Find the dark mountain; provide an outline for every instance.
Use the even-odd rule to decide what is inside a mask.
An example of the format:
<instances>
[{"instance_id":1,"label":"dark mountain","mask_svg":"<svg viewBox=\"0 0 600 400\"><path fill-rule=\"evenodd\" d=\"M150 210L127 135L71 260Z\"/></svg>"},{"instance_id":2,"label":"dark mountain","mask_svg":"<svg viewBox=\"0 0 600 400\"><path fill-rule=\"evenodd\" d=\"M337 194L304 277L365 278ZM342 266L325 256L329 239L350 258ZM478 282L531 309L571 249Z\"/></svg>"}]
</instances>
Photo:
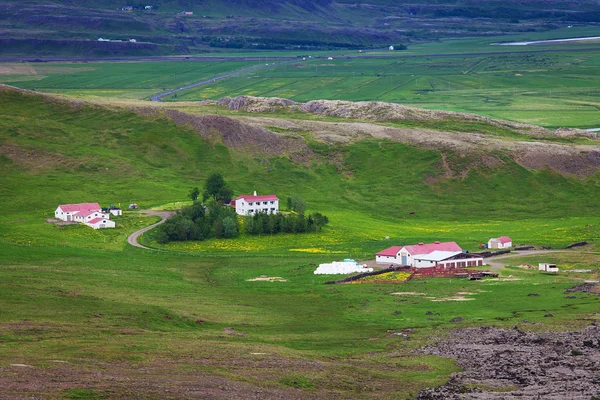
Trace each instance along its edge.
<instances>
[{"instance_id":1,"label":"dark mountain","mask_svg":"<svg viewBox=\"0 0 600 400\"><path fill-rule=\"evenodd\" d=\"M35 0L25 1L5 0L0 5L0 30L4 43L0 49L1 55L19 53L19 48L8 44L32 40L69 41L96 40L100 37L121 40L133 39L155 45L157 54L211 51L220 48L271 49L309 49L373 47L396 43L408 44L426 40L457 37L510 34L545 30L575 24L600 24L600 3L596 0L532 0L528 1L504 0L411 0L407 1L379 0L359 1L341 0L150 0L146 2L122 0ZM61 54L63 45L57 43L55 47L47 46L39 55Z\"/></svg>"}]
</instances>

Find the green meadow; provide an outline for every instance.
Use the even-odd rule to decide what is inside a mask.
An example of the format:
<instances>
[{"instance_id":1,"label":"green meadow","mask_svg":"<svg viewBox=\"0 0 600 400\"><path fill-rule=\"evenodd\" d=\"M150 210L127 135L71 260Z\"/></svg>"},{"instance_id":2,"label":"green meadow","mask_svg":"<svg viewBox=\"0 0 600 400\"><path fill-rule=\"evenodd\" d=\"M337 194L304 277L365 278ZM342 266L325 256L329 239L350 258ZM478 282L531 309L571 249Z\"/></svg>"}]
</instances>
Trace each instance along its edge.
<instances>
[{"instance_id":1,"label":"green meadow","mask_svg":"<svg viewBox=\"0 0 600 400\"><path fill-rule=\"evenodd\" d=\"M5 83L21 88L52 93L56 92L76 96L86 96L120 98L147 98L154 94L183 86L221 74L241 69L256 64L256 62L236 61L212 62L131 62L89 62L49 63L12 63L0 64L0 83Z\"/></svg>"},{"instance_id":2,"label":"green meadow","mask_svg":"<svg viewBox=\"0 0 600 400\"><path fill-rule=\"evenodd\" d=\"M490 237L508 233L518 243L560 247L580 240L592 242L586 253L573 252L571 263L595 269L600 224L597 174L587 177L563 176L553 172L528 170L501 153L501 168L473 167L461 178L443 178L440 151L382 140L365 140L340 147L307 140L315 155L304 163L294 162L290 154L252 154L226 147L218 140L203 139L196 131L159 115L141 117L134 111L66 101L0 89L0 204L5 211L0 217L0 379L7 397L42 396L53 398L193 398L186 390L195 383L206 389L217 382L242 397L246 390L260 390L265 395L311 398L414 398L421 388L443 384L458 367L450 360L412 352L452 328L487 325L536 330L578 328L594 321L600 297L581 293L567 300L563 291L581 281L581 277L564 272L552 275L510 267L501 271L499 280L420 279L393 285L325 285L332 277L312 274L317 264L343 258L372 259L375 252L391 245L436 240L454 240L471 251ZM136 249L126 244L128 234L157 220L131 211L116 219L117 229L94 231L82 225L61 227L47 222L58 204L91 201L124 206L136 202L143 208L176 206L213 171L221 172L237 194L254 191L304 197L311 210L326 213L332 222L319 234L262 236L158 246L149 232L142 241L157 250ZM446 158L457 166L469 164L461 155L448 152ZM249 281L262 275L284 278L285 282ZM21 376L12 364L31 365ZM36 387L27 384L38 374L45 376ZM538 293L534 302L527 294Z\"/></svg>"},{"instance_id":3,"label":"green meadow","mask_svg":"<svg viewBox=\"0 0 600 400\"><path fill-rule=\"evenodd\" d=\"M185 91L169 98L174 101L216 99L244 95L264 97L281 97L301 102L319 99L392 102L426 108L466 112L550 127L570 127L585 128L596 127L600 122L598 99L600 51L581 53L534 53L436 57L424 55L412 58L370 59L348 59L336 57L332 60L320 59L283 65Z\"/></svg>"}]
</instances>

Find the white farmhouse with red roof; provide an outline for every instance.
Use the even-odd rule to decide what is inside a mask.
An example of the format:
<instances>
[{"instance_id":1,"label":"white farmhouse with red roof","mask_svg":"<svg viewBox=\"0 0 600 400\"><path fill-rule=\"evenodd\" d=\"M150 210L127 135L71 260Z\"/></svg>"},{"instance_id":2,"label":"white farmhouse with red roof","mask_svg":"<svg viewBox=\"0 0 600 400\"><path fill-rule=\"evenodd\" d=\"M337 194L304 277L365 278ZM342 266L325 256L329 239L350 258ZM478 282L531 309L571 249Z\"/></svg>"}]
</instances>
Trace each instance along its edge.
<instances>
[{"instance_id":1,"label":"white farmhouse with red roof","mask_svg":"<svg viewBox=\"0 0 600 400\"><path fill-rule=\"evenodd\" d=\"M463 250L454 242L436 242L429 244L420 243L416 245L402 246L394 246L384 250L376 254L376 262L379 264L389 264L408 265L414 267L429 267L436 266L438 262L444 261L456 258L461 254L463 254ZM424 257L424 256L433 254L433 257Z\"/></svg>"},{"instance_id":2,"label":"white farmhouse with red roof","mask_svg":"<svg viewBox=\"0 0 600 400\"><path fill-rule=\"evenodd\" d=\"M279 201L276 195L271 194L258 196L256 191L254 191L253 195L240 195L235 200L235 210L238 215L254 215L260 212L271 214L275 214L279 212Z\"/></svg>"},{"instance_id":3,"label":"white farmhouse with red roof","mask_svg":"<svg viewBox=\"0 0 600 400\"><path fill-rule=\"evenodd\" d=\"M493 249L501 249L510 248L513 246L511 237L506 236L502 236L498 238L491 238L488 242L488 248Z\"/></svg>"},{"instance_id":4,"label":"white farmhouse with red roof","mask_svg":"<svg viewBox=\"0 0 600 400\"><path fill-rule=\"evenodd\" d=\"M101 212L102 210L98 203L82 203L78 204L69 204L59 205L55 211L55 218L65 221L72 222L81 222L95 229L106 228L114 228L116 224L112 221L110 221L110 214Z\"/></svg>"}]
</instances>

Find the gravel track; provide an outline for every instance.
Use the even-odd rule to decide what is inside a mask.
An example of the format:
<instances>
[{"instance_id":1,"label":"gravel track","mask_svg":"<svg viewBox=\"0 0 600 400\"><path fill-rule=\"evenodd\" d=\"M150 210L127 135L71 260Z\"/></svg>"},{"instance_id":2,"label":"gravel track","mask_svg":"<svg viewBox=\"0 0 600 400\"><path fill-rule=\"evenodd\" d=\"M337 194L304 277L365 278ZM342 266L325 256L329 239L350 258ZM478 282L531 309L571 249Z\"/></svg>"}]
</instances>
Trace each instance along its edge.
<instances>
[{"instance_id":1,"label":"gravel track","mask_svg":"<svg viewBox=\"0 0 600 400\"><path fill-rule=\"evenodd\" d=\"M138 213L153 216L158 216L162 218L161 221L139 230L131 234L127 239L129 244L135 247L151 250L151 249L143 245L138 242L139 237L144 233L164 223L169 218L175 215L175 212L169 211L160 211L142 210Z\"/></svg>"}]
</instances>

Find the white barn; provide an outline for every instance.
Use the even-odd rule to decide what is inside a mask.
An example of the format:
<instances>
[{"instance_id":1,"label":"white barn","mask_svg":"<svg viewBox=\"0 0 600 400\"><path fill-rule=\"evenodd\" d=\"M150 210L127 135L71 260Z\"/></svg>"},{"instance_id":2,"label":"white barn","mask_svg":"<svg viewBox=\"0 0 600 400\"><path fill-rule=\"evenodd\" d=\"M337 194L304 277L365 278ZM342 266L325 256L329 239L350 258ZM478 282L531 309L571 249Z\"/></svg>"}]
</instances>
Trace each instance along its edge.
<instances>
[{"instance_id":1,"label":"white barn","mask_svg":"<svg viewBox=\"0 0 600 400\"><path fill-rule=\"evenodd\" d=\"M391 264L415 266L414 260L414 256L431 254L435 251L456 252L462 252L462 249L454 242L437 242L429 244L420 243L416 245L404 246L393 246L376 254L376 262L379 264Z\"/></svg>"},{"instance_id":2,"label":"white barn","mask_svg":"<svg viewBox=\"0 0 600 400\"><path fill-rule=\"evenodd\" d=\"M69 204L59 205L55 211L55 218L65 221L76 221L76 216L80 217L84 214L95 212L101 213L101 208L98 203L81 203L79 204Z\"/></svg>"},{"instance_id":3,"label":"white barn","mask_svg":"<svg viewBox=\"0 0 600 400\"><path fill-rule=\"evenodd\" d=\"M98 203L81 203L79 204L69 204L59 205L55 211L55 218L61 220L69 222L79 222L89 226L95 229L106 228L115 228L115 222L109 220L110 216L110 213L104 213Z\"/></svg>"},{"instance_id":4,"label":"white barn","mask_svg":"<svg viewBox=\"0 0 600 400\"><path fill-rule=\"evenodd\" d=\"M257 213L278 214L279 210L279 199L274 194L258 196L256 190L253 195L241 195L236 198L234 204L237 215L254 215Z\"/></svg>"},{"instance_id":5,"label":"white barn","mask_svg":"<svg viewBox=\"0 0 600 400\"><path fill-rule=\"evenodd\" d=\"M488 242L488 248L491 249L501 249L510 248L513 246L511 237L506 236L502 236L498 238L491 238Z\"/></svg>"}]
</instances>

